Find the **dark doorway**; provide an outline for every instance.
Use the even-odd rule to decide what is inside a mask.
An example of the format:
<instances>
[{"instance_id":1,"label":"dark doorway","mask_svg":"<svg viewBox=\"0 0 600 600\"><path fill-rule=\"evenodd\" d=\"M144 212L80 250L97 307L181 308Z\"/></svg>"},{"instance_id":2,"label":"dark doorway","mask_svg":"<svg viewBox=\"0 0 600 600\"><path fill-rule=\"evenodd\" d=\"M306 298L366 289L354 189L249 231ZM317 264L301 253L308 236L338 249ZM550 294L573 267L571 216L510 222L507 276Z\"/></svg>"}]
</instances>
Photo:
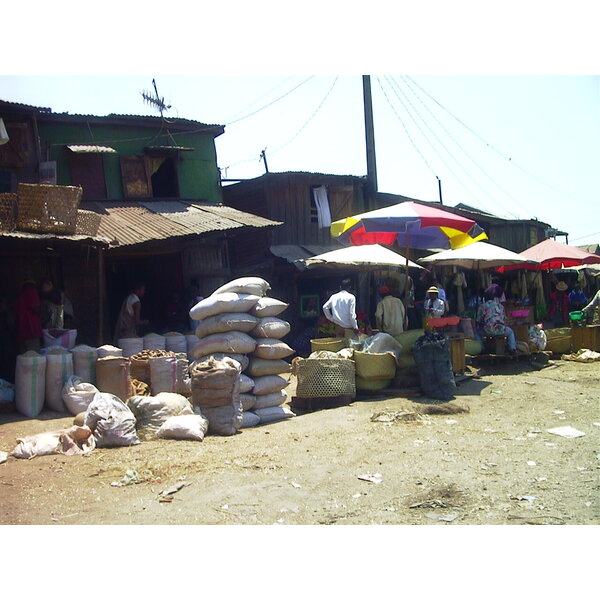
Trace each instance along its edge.
<instances>
[{"instance_id":1,"label":"dark doorway","mask_svg":"<svg viewBox=\"0 0 600 600\"><path fill-rule=\"evenodd\" d=\"M151 176L152 190L153 197L158 198L167 198L178 197L179 193L177 179L177 171L174 159L172 158L166 158L156 172Z\"/></svg>"}]
</instances>

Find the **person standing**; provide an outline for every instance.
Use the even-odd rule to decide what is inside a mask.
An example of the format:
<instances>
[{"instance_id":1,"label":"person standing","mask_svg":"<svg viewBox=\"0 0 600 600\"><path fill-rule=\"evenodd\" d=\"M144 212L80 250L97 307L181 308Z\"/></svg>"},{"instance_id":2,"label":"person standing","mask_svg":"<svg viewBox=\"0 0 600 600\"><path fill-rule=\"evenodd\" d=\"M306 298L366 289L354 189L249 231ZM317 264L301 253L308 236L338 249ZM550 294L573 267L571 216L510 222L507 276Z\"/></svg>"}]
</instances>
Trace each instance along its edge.
<instances>
[{"instance_id":1,"label":"person standing","mask_svg":"<svg viewBox=\"0 0 600 600\"><path fill-rule=\"evenodd\" d=\"M551 304L550 309L548 312L548 318L552 320L554 327L563 327L568 326L569 322L568 318L569 306L569 297L567 293L568 285L563 281L559 281L556 285L555 291L550 294Z\"/></svg>"},{"instance_id":2,"label":"person standing","mask_svg":"<svg viewBox=\"0 0 600 600\"><path fill-rule=\"evenodd\" d=\"M404 305L400 299L392 295L388 286L382 286L377 290L382 299L377 305L375 313L376 327L382 332L395 336L400 335L404 330L405 315L406 313Z\"/></svg>"},{"instance_id":3,"label":"person standing","mask_svg":"<svg viewBox=\"0 0 600 600\"><path fill-rule=\"evenodd\" d=\"M594 308L598 307L600 310L600 290L598 290L595 294L593 298L582 310L583 312L587 313L591 311L592 313L592 317L593 319Z\"/></svg>"},{"instance_id":4,"label":"person standing","mask_svg":"<svg viewBox=\"0 0 600 600\"><path fill-rule=\"evenodd\" d=\"M582 310L587 303L587 299L585 294L580 288L579 284L575 284L573 290L568 294L569 298L569 303L570 311L575 311Z\"/></svg>"},{"instance_id":5,"label":"person standing","mask_svg":"<svg viewBox=\"0 0 600 600\"><path fill-rule=\"evenodd\" d=\"M17 339L19 347L19 352L23 353L30 350L39 351L41 347L42 325L40 313L41 309L41 301L34 281L29 280L22 283L22 288L16 301L17 333Z\"/></svg>"},{"instance_id":6,"label":"person standing","mask_svg":"<svg viewBox=\"0 0 600 600\"><path fill-rule=\"evenodd\" d=\"M348 338L354 337L358 332L358 325L356 315L356 298L351 292L351 281L345 278L340 285L340 291L332 295L325 303L322 307L324 315L327 319L335 324L336 328L336 336Z\"/></svg>"},{"instance_id":7,"label":"person standing","mask_svg":"<svg viewBox=\"0 0 600 600\"><path fill-rule=\"evenodd\" d=\"M141 316L141 299L145 294L146 289L144 283L139 282L134 285L130 293L123 301L117 320L115 331L115 345L120 338L135 337L139 336L139 327L142 323Z\"/></svg>"},{"instance_id":8,"label":"person standing","mask_svg":"<svg viewBox=\"0 0 600 600\"><path fill-rule=\"evenodd\" d=\"M425 299L424 306L425 318L438 318L443 316L446 311L446 303L439 298L439 291L437 287L431 286L427 291L427 298Z\"/></svg>"}]
</instances>

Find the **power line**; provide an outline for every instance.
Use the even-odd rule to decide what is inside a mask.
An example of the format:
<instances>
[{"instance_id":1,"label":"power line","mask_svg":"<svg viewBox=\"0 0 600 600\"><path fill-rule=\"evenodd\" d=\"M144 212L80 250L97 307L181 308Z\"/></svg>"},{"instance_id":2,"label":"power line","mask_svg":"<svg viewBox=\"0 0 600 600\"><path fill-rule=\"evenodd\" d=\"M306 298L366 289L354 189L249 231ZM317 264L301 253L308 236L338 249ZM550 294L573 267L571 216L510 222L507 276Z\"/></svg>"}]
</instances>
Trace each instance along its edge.
<instances>
[{"instance_id":1,"label":"power line","mask_svg":"<svg viewBox=\"0 0 600 600\"><path fill-rule=\"evenodd\" d=\"M510 195L510 193L506 190L475 161L472 157L459 143L445 127L417 94L410 88L409 88L414 95L421 103L429 113L431 116L454 143L488 179L517 206L526 213L530 213L528 214L533 217L536 216Z\"/></svg>"},{"instance_id":2,"label":"power line","mask_svg":"<svg viewBox=\"0 0 600 600\"><path fill-rule=\"evenodd\" d=\"M528 171L518 163L512 159L512 157L507 156L490 143L488 142L470 127L452 113L432 96L416 82L407 76L402 76L403 79L413 84L417 87L446 112L459 123L488 147L511 164L536 181L551 190L573 200L579 200L559 190Z\"/></svg>"},{"instance_id":3,"label":"power line","mask_svg":"<svg viewBox=\"0 0 600 600\"><path fill-rule=\"evenodd\" d=\"M598 232L597 232L589 234L575 238L572 239L572 241L575 241L587 238L598 235L600 235L600 231Z\"/></svg>"}]
</instances>

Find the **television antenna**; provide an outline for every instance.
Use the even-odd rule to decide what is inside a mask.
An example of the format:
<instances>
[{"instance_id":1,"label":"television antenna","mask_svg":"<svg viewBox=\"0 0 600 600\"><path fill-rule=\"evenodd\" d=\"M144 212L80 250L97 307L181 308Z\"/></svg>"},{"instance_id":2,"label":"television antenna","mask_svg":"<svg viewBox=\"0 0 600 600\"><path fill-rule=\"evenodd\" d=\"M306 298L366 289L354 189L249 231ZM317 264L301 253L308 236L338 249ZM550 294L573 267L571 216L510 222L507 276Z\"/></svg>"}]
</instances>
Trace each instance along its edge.
<instances>
[{"instance_id":1,"label":"television antenna","mask_svg":"<svg viewBox=\"0 0 600 600\"><path fill-rule=\"evenodd\" d=\"M142 97L146 103L155 108L160 112L161 117L163 117L163 113L171 108L171 105L167 105L165 102L165 99L160 97L157 88L156 84L155 79L152 79L152 83L154 88L155 95L154 96L150 93L146 91L141 92Z\"/></svg>"}]
</instances>

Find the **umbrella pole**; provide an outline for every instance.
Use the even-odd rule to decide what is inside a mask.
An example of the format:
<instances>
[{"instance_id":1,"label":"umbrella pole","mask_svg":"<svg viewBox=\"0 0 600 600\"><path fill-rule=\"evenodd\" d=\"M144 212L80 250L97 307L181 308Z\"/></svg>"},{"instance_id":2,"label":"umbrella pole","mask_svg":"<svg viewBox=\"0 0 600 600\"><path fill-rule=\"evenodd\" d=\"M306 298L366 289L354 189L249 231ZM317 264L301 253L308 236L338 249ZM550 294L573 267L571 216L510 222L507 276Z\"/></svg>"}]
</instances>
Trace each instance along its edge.
<instances>
[{"instance_id":1,"label":"umbrella pole","mask_svg":"<svg viewBox=\"0 0 600 600\"><path fill-rule=\"evenodd\" d=\"M407 229L406 247L405 256L405 274L406 278L405 282L404 297L405 315L404 322L404 329L407 330L408 324L408 309L409 281L409 274L408 267L409 257L410 235Z\"/></svg>"}]
</instances>

